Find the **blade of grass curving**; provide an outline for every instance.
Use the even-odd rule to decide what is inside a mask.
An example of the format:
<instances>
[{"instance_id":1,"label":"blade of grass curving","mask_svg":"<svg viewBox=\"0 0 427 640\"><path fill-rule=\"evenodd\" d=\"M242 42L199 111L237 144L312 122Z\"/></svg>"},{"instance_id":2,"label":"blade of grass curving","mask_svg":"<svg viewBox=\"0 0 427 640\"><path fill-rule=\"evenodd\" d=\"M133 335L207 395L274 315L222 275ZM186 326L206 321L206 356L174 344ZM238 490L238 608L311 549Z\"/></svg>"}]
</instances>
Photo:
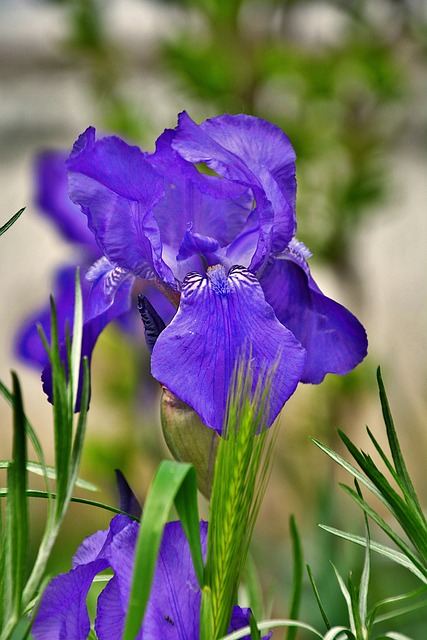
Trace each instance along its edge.
<instances>
[{"instance_id":1,"label":"blade of grass curving","mask_svg":"<svg viewBox=\"0 0 427 640\"><path fill-rule=\"evenodd\" d=\"M319 609L320 613L325 624L327 630L331 629L331 625L328 618L325 610L321 601L319 592L316 584L314 578L312 571L309 565L307 563L306 568L315 599Z\"/></svg>"},{"instance_id":2,"label":"blade of grass curving","mask_svg":"<svg viewBox=\"0 0 427 640\"><path fill-rule=\"evenodd\" d=\"M377 369L377 379L383 416L386 428L388 441L395 466L397 474L406 488L406 490L418 512L420 517L427 529L427 523L417 495L407 470L400 446L394 424L387 396L383 382L380 368Z\"/></svg>"},{"instance_id":3,"label":"blade of grass curving","mask_svg":"<svg viewBox=\"0 0 427 640\"><path fill-rule=\"evenodd\" d=\"M188 540L197 578L203 580L203 560L201 547L197 499L197 487L196 474L193 466L186 463L180 463L164 460L159 466L151 484L146 500L135 553L133 577L123 640L134 640L140 628L148 601L164 527L167 521L174 502L183 516L182 525ZM197 523L197 540L194 535L196 521ZM187 506L183 510L182 501L187 501ZM177 501L176 497L182 492Z\"/></svg>"},{"instance_id":4,"label":"blade of grass curving","mask_svg":"<svg viewBox=\"0 0 427 640\"><path fill-rule=\"evenodd\" d=\"M301 600L302 596L303 580L303 561L304 563L301 539L293 514L290 518L290 530L292 545L293 569L293 583L291 600L289 614L289 618L293 619L297 619L299 614ZM296 627L290 627L286 636L287 640L292 640L296 637L297 629Z\"/></svg>"},{"instance_id":5,"label":"blade of grass curving","mask_svg":"<svg viewBox=\"0 0 427 640\"><path fill-rule=\"evenodd\" d=\"M26 468L27 454L27 446L22 395L20 385L16 374L12 372L14 404L13 437L13 459L8 468L8 490L6 517L7 537L7 547L9 551L7 555L8 565L7 572L11 587L10 591L11 599L11 613L15 623L19 620L22 610L22 596L25 579L26 565L28 553L28 540L29 528L27 494L27 472Z\"/></svg>"},{"instance_id":6,"label":"blade of grass curving","mask_svg":"<svg viewBox=\"0 0 427 640\"><path fill-rule=\"evenodd\" d=\"M303 622L286 619L273 619L269 620L264 620L257 623L257 628L261 631L267 631L276 628L293 626L297 626L299 628L310 632L322 640L324 640L324 636L320 633L312 626ZM250 634L250 625L221 637L219 640L240 640ZM347 630L343 626L340 630Z\"/></svg>"},{"instance_id":7,"label":"blade of grass curving","mask_svg":"<svg viewBox=\"0 0 427 640\"><path fill-rule=\"evenodd\" d=\"M16 213L1 227L0 228L0 236L4 234L18 219L24 211L26 207L23 207Z\"/></svg>"},{"instance_id":8,"label":"blade of grass curving","mask_svg":"<svg viewBox=\"0 0 427 640\"><path fill-rule=\"evenodd\" d=\"M356 636L355 622L353 612L353 601L352 596L343 579L335 566L332 564L335 574L337 578L340 589L343 595L346 602L349 618L350 628L352 633Z\"/></svg>"},{"instance_id":9,"label":"blade of grass curving","mask_svg":"<svg viewBox=\"0 0 427 640\"><path fill-rule=\"evenodd\" d=\"M54 467L49 466L43 467L40 463L32 461L27 461L27 470L28 472L41 477L44 477L45 473L49 479L54 480L56 479L56 471ZM99 489L96 485L81 478L77 478L76 481L75 486L79 488L98 493ZM11 461L9 460L0 460L0 469L7 469Z\"/></svg>"},{"instance_id":10,"label":"blade of grass curving","mask_svg":"<svg viewBox=\"0 0 427 640\"><path fill-rule=\"evenodd\" d=\"M422 573L427 577L427 567L423 564L422 559L418 554L416 555L410 548L393 530L375 510L362 499L350 487L341 484L341 486L345 492L349 494L352 498L368 515L393 541Z\"/></svg>"},{"instance_id":11,"label":"blade of grass curving","mask_svg":"<svg viewBox=\"0 0 427 640\"><path fill-rule=\"evenodd\" d=\"M427 601L423 600L408 606L379 615L376 615L380 608L391 604L395 605L395 604L418 596L426 592L426 587L421 588L404 594L400 594L396 596L384 599L377 603L375 605L370 613L374 624L398 617L404 613L426 606Z\"/></svg>"},{"instance_id":12,"label":"blade of grass curving","mask_svg":"<svg viewBox=\"0 0 427 640\"><path fill-rule=\"evenodd\" d=\"M370 540L370 549L388 559L389 559L411 571L418 579L427 585L427 576L424 575L405 554L386 546ZM324 525L320 524L319 527L329 533L363 547L366 547L366 540L364 537L353 534Z\"/></svg>"},{"instance_id":13,"label":"blade of grass curving","mask_svg":"<svg viewBox=\"0 0 427 640\"><path fill-rule=\"evenodd\" d=\"M73 496L70 500L72 502L86 505L103 509L116 514L124 514L134 519L139 521L140 520L131 514L127 513L119 508L97 501L80 497ZM32 498L49 499L55 500L57 496L53 493L48 494L46 491L31 489L27 490L27 496ZM4 488L0 488L0 497L7 497L8 493L8 489L3 487Z\"/></svg>"},{"instance_id":14,"label":"blade of grass curving","mask_svg":"<svg viewBox=\"0 0 427 640\"><path fill-rule=\"evenodd\" d=\"M380 501L384 503L384 498L373 482L372 482L360 471L336 452L316 439L311 437L312 442L338 464L347 471L361 483L369 489L373 495L375 495Z\"/></svg>"},{"instance_id":15,"label":"blade of grass curving","mask_svg":"<svg viewBox=\"0 0 427 640\"><path fill-rule=\"evenodd\" d=\"M398 494L368 455L360 453L348 437L338 429L339 436L370 481L375 485L383 503L384 503L400 524L409 538L417 549L422 557L427 558L427 532L424 519L420 517L417 509L411 507L412 501L407 502Z\"/></svg>"}]
</instances>

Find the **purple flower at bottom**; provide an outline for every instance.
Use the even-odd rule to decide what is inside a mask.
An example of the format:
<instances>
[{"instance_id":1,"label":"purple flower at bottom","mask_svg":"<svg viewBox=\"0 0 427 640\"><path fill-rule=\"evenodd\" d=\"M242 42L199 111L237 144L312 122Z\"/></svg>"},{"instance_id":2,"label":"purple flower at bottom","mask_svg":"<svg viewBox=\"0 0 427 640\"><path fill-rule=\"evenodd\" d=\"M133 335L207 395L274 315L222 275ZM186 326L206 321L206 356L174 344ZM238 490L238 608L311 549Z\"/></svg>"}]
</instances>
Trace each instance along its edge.
<instances>
[{"instance_id":1,"label":"purple flower at bottom","mask_svg":"<svg viewBox=\"0 0 427 640\"><path fill-rule=\"evenodd\" d=\"M95 630L99 640L121 640L124 626L132 579L133 559L139 526L137 522L123 515L118 515L111 521L108 531L99 531L85 540L73 558L73 569L68 573L59 575L50 582L43 595L32 628L32 634L35 640L83 640L88 637L91 627L86 604L87 595L95 577L100 572L111 568L113 576L98 598ZM149 600L141 629L136 640L198 640L201 597L201 591L196 578L188 544L180 522L173 522L166 525L161 545ZM229 631L242 628L249 623L250 609L233 608ZM201 545L205 557L207 542L207 523L202 521L200 525Z\"/></svg>"}]
</instances>

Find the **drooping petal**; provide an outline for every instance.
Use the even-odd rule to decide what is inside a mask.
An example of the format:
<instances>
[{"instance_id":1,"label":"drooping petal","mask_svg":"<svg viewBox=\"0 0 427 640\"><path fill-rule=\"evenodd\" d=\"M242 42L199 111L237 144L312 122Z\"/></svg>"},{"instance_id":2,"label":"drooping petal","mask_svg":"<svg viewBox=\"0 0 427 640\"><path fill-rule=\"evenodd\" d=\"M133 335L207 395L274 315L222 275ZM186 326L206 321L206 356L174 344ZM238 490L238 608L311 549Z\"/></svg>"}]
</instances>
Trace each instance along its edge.
<instances>
[{"instance_id":1,"label":"drooping petal","mask_svg":"<svg viewBox=\"0 0 427 640\"><path fill-rule=\"evenodd\" d=\"M35 182L36 186L35 201L41 213L48 218L68 241L82 245L88 253L88 262L93 261L99 256L100 251L93 234L88 227L87 219L78 206L71 201L68 195L68 181L66 167L67 153L59 151L45 151L36 156L35 167Z\"/></svg>"},{"instance_id":2,"label":"drooping petal","mask_svg":"<svg viewBox=\"0 0 427 640\"><path fill-rule=\"evenodd\" d=\"M99 559L77 567L66 574L59 575L51 581L44 592L31 632L35 640L84 640L88 637L90 630L90 621L86 604L86 598L95 576L100 572L108 568L108 561Z\"/></svg>"},{"instance_id":3,"label":"drooping petal","mask_svg":"<svg viewBox=\"0 0 427 640\"><path fill-rule=\"evenodd\" d=\"M86 356L90 362L93 350L99 335L108 324L120 315L129 310L131 289L133 282L133 278L123 278L109 299L109 306L107 306L106 299L102 297L102 306L99 300L99 281L95 283L95 292L89 291L84 281L82 285L84 317L81 356L82 360ZM65 338L65 327L67 322L72 336L72 329L74 310L74 269L67 269L62 276L56 299L56 306L58 313L58 335L60 343L60 350L63 363L67 362ZM43 389L48 397L49 402L53 401L52 371L50 363L45 360L45 365L42 374ZM81 396L83 379L83 366L81 364L79 384L76 406L76 412L80 409ZM96 309L99 315L94 315ZM50 336L50 328L47 336Z\"/></svg>"},{"instance_id":4,"label":"drooping petal","mask_svg":"<svg viewBox=\"0 0 427 640\"><path fill-rule=\"evenodd\" d=\"M341 305L324 295L313 280L307 264L301 255L289 252L284 254L284 259L273 259L266 268L260 280L266 299L273 308L278 319L292 331L307 351L307 361L301 382L320 383L327 373L346 374L363 360L367 352L367 339L365 330L357 318Z\"/></svg>"},{"instance_id":5,"label":"drooping petal","mask_svg":"<svg viewBox=\"0 0 427 640\"><path fill-rule=\"evenodd\" d=\"M169 326L161 333L155 345L152 356L152 374L175 395L188 404L198 413L205 424L221 433L222 429L229 385L237 359L250 347L254 372L254 386L260 377L277 364L272 384L273 392L266 422L269 427L286 401L295 390L305 367L305 351L290 331L277 320L270 305L266 303L260 284L249 271L241 267L234 267L227 276L223 267L219 265L209 270L207 276L193 273L188 275L183 285L179 310Z\"/></svg>"},{"instance_id":6,"label":"drooping petal","mask_svg":"<svg viewBox=\"0 0 427 640\"><path fill-rule=\"evenodd\" d=\"M294 234L296 226L295 213L296 182L295 177L295 153L287 136L276 126L268 122L251 116L241 115L225 115L208 120L197 126L184 111L179 117L176 137L173 142L173 146L186 160L194 163L203 162L222 176L252 189L257 206L259 221L259 242L250 267L254 272L262 265L271 251L276 252L283 250L287 246Z\"/></svg>"},{"instance_id":7,"label":"drooping petal","mask_svg":"<svg viewBox=\"0 0 427 640\"><path fill-rule=\"evenodd\" d=\"M112 262L136 275L149 279L156 275L174 287L174 278L172 272L162 259L162 241L158 224L153 214L154 208L164 193L163 178L156 173L138 147L128 145L118 137L107 137L95 142L94 131L92 127L80 136L68 161L70 197L88 217L88 223L105 255Z\"/></svg>"}]
</instances>

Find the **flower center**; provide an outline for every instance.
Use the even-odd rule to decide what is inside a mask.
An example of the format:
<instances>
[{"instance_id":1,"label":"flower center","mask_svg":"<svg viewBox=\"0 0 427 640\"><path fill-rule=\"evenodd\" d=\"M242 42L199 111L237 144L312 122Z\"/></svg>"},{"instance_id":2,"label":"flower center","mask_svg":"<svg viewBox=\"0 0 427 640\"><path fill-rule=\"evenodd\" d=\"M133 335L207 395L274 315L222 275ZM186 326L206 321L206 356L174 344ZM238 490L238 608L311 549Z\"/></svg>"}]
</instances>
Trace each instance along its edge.
<instances>
[{"instance_id":1,"label":"flower center","mask_svg":"<svg viewBox=\"0 0 427 640\"><path fill-rule=\"evenodd\" d=\"M230 285L229 280L223 265L219 264L207 268L207 275L211 282L212 288L214 292L221 296L227 296L230 292Z\"/></svg>"}]
</instances>

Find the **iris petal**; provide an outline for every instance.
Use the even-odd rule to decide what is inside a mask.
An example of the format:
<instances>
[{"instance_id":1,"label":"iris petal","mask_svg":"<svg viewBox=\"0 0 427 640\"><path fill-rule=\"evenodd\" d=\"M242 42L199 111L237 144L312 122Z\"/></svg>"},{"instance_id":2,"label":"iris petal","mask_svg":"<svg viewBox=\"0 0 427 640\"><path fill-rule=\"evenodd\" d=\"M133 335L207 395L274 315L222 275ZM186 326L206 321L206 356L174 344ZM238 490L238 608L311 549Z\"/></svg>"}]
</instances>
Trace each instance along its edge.
<instances>
[{"instance_id":1,"label":"iris petal","mask_svg":"<svg viewBox=\"0 0 427 640\"><path fill-rule=\"evenodd\" d=\"M102 559L97 560L77 567L68 573L60 575L52 580L44 592L31 632L35 640L83 640L88 637L90 629L90 622L86 604L86 598L95 576L100 572L108 568L108 562Z\"/></svg>"},{"instance_id":2,"label":"iris petal","mask_svg":"<svg viewBox=\"0 0 427 640\"><path fill-rule=\"evenodd\" d=\"M133 282L133 278L124 278L109 299L109 307L104 297L99 298L99 288L95 287L94 293L88 291L86 286L82 286L84 316L81 357L87 357L90 363L93 349L100 334L106 326L113 320L130 309L131 297L131 289ZM56 298L56 306L58 313L58 323L61 358L66 363L65 325L68 321L68 327L72 328L74 309L74 269L69 269L63 273L59 294ZM48 397L49 402L53 402L52 369L50 363L45 361L45 365L42 374L43 389ZM76 408L76 412L80 409L83 375L83 369L81 365ZM99 315L94 315L97 310Z\"/></svg>"},{"instance_id":3,"label":"iris petal","mask_svg":"<svg viewBox=\"0 0 427 640\"><path fill-rule=\"evenodd\" d=\"M261 266L271 251L281 251L287 246L295 232L296 223L295 216L296 183L295 174L295 153L287 136L276 126L268 122L251 116L241 115L234 116L226 115L208 120L197 126L184 111L179 117L177 132L173 146L188 162L204 162L222 176L252 189L257 206L260 224L259 242L251 264L251 270L255 271Z\"/></svg>"},{"instance_id":4,"label":"iris petal","mask_svg":"<svg viewBox=\"0 0 427 640\"><path fill-rule=\"evenodd\" d=\"M59 230L65 239L71 242L81 244L87 251L93 261L100 252L92 232L89 230L86 217L70 199L68 195L68 183L66 167L67 154L60 151L45 151L37 156L35 164L35 175L36 189L35 200L42 214L48 218Z\"/></svg>"},{"instance_id":5,"label":"iris petal","mask_svg":"<svg viewBox=\"0 0 427 640\"><path fill-rule=\"evenodd\" d=\"M307 362L301 382L320 383L327 373L346 374L361 362L367 353L367 339L365 330L355 316L345 308L322 293L311 276L307 264L301 257L288 254L288 259L273 259L266 268L260 280L266 299L273 308L278 319L292 331L307 351Z\"/></svg>"},{"instance_id":6,"label":"iris petal","mask_svg":"<svg viewBox=\"0 0 427 640\"><path fill-rule=\"evenodd\" d=\"M261 287L255 277L243 267L234 267L227 277L222 266L217 265L205 276L195 273L189 274L183 284L179 310L169 326L161 333L154 347L152 358L152 374L175 395L188 404L198 413L205 424L221 433L226 405L229 385L237 359L245 349L251 348L255 381L277 363L272 385L274 392L266 421L269 427L286 401L295 390L305 366L305 351L290 331L277 320L270 305L266 303Z\"/></svg>"},{"instance_id":7,"label":"iris petal","mask_svg":"<svg viewBox=\"0 0 427 640\"><path fill-rule=\"evenodd\" d=\"M110 261L138 276L150 279L156 274L165 282L174 286L174 278L172 272L162 259L162 242L158 225L153 214L153 209L164 193L163 179L153 169L142 152L137 147L128 145L117 137L107 137L95 142L93 130L89 129L79 139L68 161L70 196L88 217L89 228L93 231L100 246Z\"/></svg>"}]
</instances>

